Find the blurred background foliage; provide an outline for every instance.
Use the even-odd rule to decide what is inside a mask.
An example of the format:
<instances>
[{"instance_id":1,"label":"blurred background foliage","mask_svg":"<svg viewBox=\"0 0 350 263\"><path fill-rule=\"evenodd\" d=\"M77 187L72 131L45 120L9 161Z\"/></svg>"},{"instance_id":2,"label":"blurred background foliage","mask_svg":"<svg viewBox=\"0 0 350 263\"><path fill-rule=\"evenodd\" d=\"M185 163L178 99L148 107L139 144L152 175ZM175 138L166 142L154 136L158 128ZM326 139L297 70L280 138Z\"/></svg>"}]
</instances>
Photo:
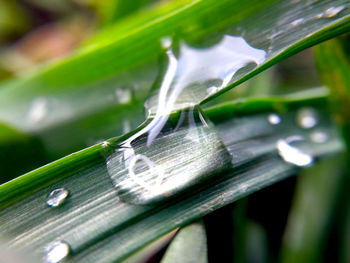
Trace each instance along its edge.
<instances>
[{"instance_id":1,"label":"blurred background foliage","mask_svg":"<svg viewBox=\"0 0 350 263\"><path fill-rule=\"evenodd\" d=\"M208 215L200 224L204 224L207 238L207 250L209 262L249 262L253 263L278 262L350 262L350 195L348 190L349 178L346 166L350 162L349 157L337 156L303 171L300 176L289 178ZM6 81L53 60L67 56L97 32L112 23L149 7L170 0L107 0L103 1L95 0L0 0L0 81ZM316 51L309 49L285 60L226 93L209 102L205 107L239 98L272 96L326 85L330 87L333 99L332 108L348 142L350 132L349 125L350 121L349 106L350 98L349 43L349 35L336 40L331 40L316 47ZM79 150L113 136L119 135L115 129L105 127L102 119L110 118L113 123L114 112L108 109L82 120L74 125L83 126L87 123L96 127L93 132L74 135L74 127L69 128L73 138L78 135L77 143L72 143L72 147L67 149L59 149L55 152L45 150L38 139L12 130L8 127L1 127L1 141L0 158L7 161L1 163L1 183L70 153ZM157 253L141 259L141 262L158 262L166 250L166 246L157 246ZM15 165L19 159L26 161L19 167ZM199 233L195 232L196 238L204 242ZM191 234L185 233L190 241L194 242ZM319 73L315 65L315 53L317 58ZM131 130L125 123L124 132ZM163 262L176 262L165 258ZM132 107L122 109L127 113Z\"/></svg>"}]
</instances>

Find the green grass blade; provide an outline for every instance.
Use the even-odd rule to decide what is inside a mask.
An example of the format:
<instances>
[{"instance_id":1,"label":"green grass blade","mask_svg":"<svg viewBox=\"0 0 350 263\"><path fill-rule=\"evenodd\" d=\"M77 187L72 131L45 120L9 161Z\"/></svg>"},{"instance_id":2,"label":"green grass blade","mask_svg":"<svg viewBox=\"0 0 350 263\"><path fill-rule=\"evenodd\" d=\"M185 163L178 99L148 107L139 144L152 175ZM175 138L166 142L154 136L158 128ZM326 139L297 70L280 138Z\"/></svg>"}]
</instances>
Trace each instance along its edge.
<instances>
[{"instance_id":1,"label":"green grass blade","mask_svg":"<svg viewBox=\"0 0 350 263\"><path fill-rule=\"evenodd\" d=\"M168 232L227 204L295 173L299 170L297 166L285 162L278 156L275 145L277 140L297 134L309 137L309 131L294 126L296 110L301 107L316 107L319 112L318 128L324 129L329 137L326 143L313 143L307 139L299 146L315 158L342 150L342 144L335 132L327 114L322 109L326 100L325 96L312 97L309 93L309 97L300 95L281 98L253 100L242 103L218 106L207 111L209 117L213 120L219 136L232 155L232 169L219 176L213 176L193 188L186 188L179 194L172 197L163 197L162 202L145 205L139 205L123 202L119 199L106 168L106 161L101 153L106 150L101 144L79 152L27 174L0 187L1 220L0 235L8 239L8 244L13 247L28 249L43 256L43 249L54 241L63 240L70 245L70 262L114 262L124 259L136 250ZM70 194L65 204L56 208L47 207L46 202L48 193L59 187L67 188ZM280 112L284 127L272 127L267 120L270 112ZM198 151L198 145L185 149L190 153ZM155 154L159 156L166 156L161 146ZM199 165L205 165L199 158L191 160ZM232 117L233 112L237 112L237 116ZM266 138L260 141L255 138ZM164 146L168 151L170 147ZM170 142L174 138L168 138Z\"/></svg>"}]
</instances>

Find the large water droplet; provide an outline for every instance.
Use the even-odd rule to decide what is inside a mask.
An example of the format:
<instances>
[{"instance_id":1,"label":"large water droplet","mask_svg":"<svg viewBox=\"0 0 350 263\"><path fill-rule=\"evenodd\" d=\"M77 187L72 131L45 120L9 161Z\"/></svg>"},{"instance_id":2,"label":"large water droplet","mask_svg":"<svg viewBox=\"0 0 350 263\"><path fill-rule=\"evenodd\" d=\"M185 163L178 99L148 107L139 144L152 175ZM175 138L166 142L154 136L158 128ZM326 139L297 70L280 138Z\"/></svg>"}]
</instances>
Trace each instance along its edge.
<instances>
[{"instance_id":1,"label":"large water droplet","mask_svg":"<svg viewBox=\"0 0 350 263\"><path fill-rule=\"evenodd\" d=\"M48 104L47 99L42 97L40 98L38 98L33 101L30 108L28 112L28 117L30 121L34 123L38 123L42 121L47 116L48 110L47 108Z\"/></svg>"},{"instance_id":2,"label":"large water droplet","mask_svg":"<svg viewBox=\"0 0 350 263\"><path fill-rule=\"evenodd\" d=\"M278 150L278 152L282 159L289 163L299 166L305 166L310 165L313 161L313 157L310 155L305 153L299 149L291 145L292 142L298 141L302 140L302 138L298 136L293 136L286 139L281 139L277 141L276 146Z\"/></svg>"},{"instance_id":3,"label":"large water droplet","mask_svg":"<svg viewBox=\"0 0 350 263\"><path fill-rule=\"evenodd\" d=\"M44 256L44 262L47 263L58 263L60 262L68 256L70 251L70 247L69 247L68 243L67 243L63 241L56 241L45 248L44 251L45 255Z\"/></svg>"},{"instance_id":4,"label":"large water droplet","mask_svg":"<svg viewBox=\"0 0 350 263\"><path fill-rule=\"evenodd\" d=\"M67 198L69 194L68 190L67 190L63 188L59 188L54 190L49 194L49 195L46 202L48 206L55 207L57 207L63 204Z\"/></svg>"},{"instance_id":5,"label":"large water droplet","mask_svg":"<svg viewBox=\"0 0 350 263\"><path fill-rule=\"evenodd\" d=\"M275 114L272 114L268 115L268 122L273 125L276 125L280 123L281 121L281 119L279 115Z\"/></svg>"},{"instance_id":6,"label":"large water droplet","mask_svg":"<svg viewBox=\"0 0 350 263\"><path fill-rule=\"evenodd\" d=\"M302 108L297 112L296 119L297 123L300 127L305 129L309 129L315 126L317 123L318 122L317 113L314 109L310 108Z\"/></svg>"},{"instance_id":7,"label":"large water droplet","mask_svg":"<svg viewBox=\"0 0 350 263\"><path fill-rule=\"evenodd\" d=\"M189 108L176 115L166 116L159 116L151 121L141 130L119 145L112 154L107 157L107 168L119 197L122 201L137 204L147 204L160 201L169 196L173 196L194 185L209 179L231 166L231 157L222 143L213 127L207 123L201 112L196 108Z\"/></svg>"}]
</instances>

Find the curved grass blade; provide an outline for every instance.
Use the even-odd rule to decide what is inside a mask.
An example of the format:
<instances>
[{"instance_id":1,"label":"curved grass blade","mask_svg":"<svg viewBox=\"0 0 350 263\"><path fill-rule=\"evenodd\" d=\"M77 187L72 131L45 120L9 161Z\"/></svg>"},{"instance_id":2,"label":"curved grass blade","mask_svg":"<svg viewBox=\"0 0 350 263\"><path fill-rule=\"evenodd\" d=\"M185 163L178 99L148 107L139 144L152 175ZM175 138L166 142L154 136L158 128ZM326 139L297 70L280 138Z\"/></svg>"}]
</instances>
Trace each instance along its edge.
<instances>
[{"instance_id":1,"label":"curved grass blade","mask_svg":"<svg viewBox=\"0 0 350 263\"><path fill-rule=\"evenodd\" d=\"M195 104L217 95L226 89L226 84L232 87L286 57L314 44L349 30L349 9L346 1L319 1L311 3L283 1L262 1L246 2L225 0L221 1L208 0L202 1L181 0L163 4L138 16L128 18L103 32L74 55L50 66L39 69L19 79L2 84L0 91L0 120L15 130L31 134L42 140L43 146L53 153L59 144L68 153L71 146L76 140L76 147L82 147L82 141L76 138L70 139L65 125L71 122L76 134L84 134L86 130L73 125L78 119L82 123L97 112L103 113L111 110L123 111L128 107L135 106L133 116L142 120L142 104L152 86L158 87L163 77L165 62L159 62L166 52L161 45L161 39L171 36L174 50L180 46L201 50L220 43L224 35L237 36L240 42L266 53L265 59L256 67L251 63L242 66L225 85L220 84L222 90L206 86L216 84L207 81L202 85L185 89L184 96L186 104ZM115 134L122 133L123 120L133 120L125 114L122 121L115 121ZM150 109L155 107L152 98L149 103ZM230 66L228 70L232 73Z\"/></svg>"}]
</instances>

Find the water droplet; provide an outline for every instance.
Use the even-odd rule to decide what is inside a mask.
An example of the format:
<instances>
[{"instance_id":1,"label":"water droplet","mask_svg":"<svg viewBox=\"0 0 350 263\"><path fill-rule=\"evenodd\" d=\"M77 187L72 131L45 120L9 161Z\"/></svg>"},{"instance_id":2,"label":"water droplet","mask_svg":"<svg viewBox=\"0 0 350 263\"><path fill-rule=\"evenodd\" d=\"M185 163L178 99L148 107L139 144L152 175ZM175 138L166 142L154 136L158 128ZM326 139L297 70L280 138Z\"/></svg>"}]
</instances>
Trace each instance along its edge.
<instances>
[{"instance_id":1,"label":"water droplet","mask_svg":"<svg viewBox=\"0 0 350 263\"><path fill-rule=\"evenodd\" d=\"M135 134L125 141L111 154L107 158L107 169L120 199L124 202L136 204L147 204L160 201L167 197L172 196L195 184L212 177L226 169L231 165L231 156L220 140L214 128L209 125L196 107L183 110L180 114L169 116L157 115Z\"/></svg>"},{"instance_id":2,"label":"water droplet","mask_svg":"<svg viewBox=\"0 0 350 263\"><path fill-rule=\"evenodd\" d=\"M128 89L116 89L115 93L117 100L120 104L126 104L130 102L132 96L131 95L131 91Z\"/></svg>"},{"instance_id":3,"label":"water droplet","mask_svg":"<svg viewBox=\"0 0 350 263\"><path fill-rule=\"evenodd\" d=\"M53 207L57 207L63 204L67 198L69 194L68 190L67 190L63 188L59 188L54 190L49 194L49 195L46 202L48 206Z\"/></svg>"},{"instance_id":4,"label":"water droplet","mask_svg":"<svg viewBox=\"0 0 350 263\"><path fill-rule=\"evenodd\" d=\"M279 115L275 114L270 114L268 117L268 122L273 125L276 125L280 123L281 121L281 119Z\"/></svg>"},{"instance_id":5,"label":"water droplet","mask_svg":"<svg viewBox=\"0 0 350 263\"><path fill-rule=\"evenodd\" d=\"M300 127L305 129L309 129L313 127L317 124L318 120L317 119L317 113L314 109L310 108L302 108L297 112L296 119L297 123Z\"/></svg>"},{"instance_id":6,"label":"water droplet","mask_svg":"<svg viewBox=\"0 0 350 263\"><path fill-rule=\"evenodd\" d=\"M305 153L299 149L290 145L293 142L302 140L302 138L298 136L293 136L286 139L279 139L276 144L277 149L280 156L283 160L289 163L299 166L306 166L310 165L313 161L313 157L308 154Z\"/></svg>"},{"instance_id":7,"label":"water droplet","mask_svg":"<svg viewBox=\"0 0 350 263\"><path fill-rule=\"evenodd\" d=\"M47 107L48 105L47 99L42 97L40 98L38 98L33 101L30 108L28 112L28 117L30 121L34 123L38 123L42 121L47 115L48 111Z\"/></svg>"},{"instance_id":8,"label":"water droplet","mask_svg":"<svg viewBox=\"0 0 350 263\"><path fill-rule=\"evenodd\" d=\"M335 16L341 12L341 11L345 9L345 6L338 6L336 7L331 7L329 8L325 11L324 12L317 15L318 18L331 18Z\"/></svg>"},{"instance_id":9,"label":"water droplet","mask_svg":"<svg viewBox=\"0 0 350 263\"><path fill-rule=\"evenodd\" d=\"M252 47L248 44L244 38L236 36L224 35L220 42L208 48L195 48L190 46L184 42L180 43L178 59L169 48L166 52L169 61L168 67L162 81L161 86L159 91L149 98L150 103L146 104L154 115L157 111L159 106L167 105L167 111L173 111L193 106L197 104L210 95L228 86L233 77L237 71L245 67L249 66L250 69L264 62L266 58L266 51ZM214 82L219 83L216 90L212 88ZM162 104L157 103L161 100Z\"/></svg>"},{"instance_id":10,"label":"water droplet","mask_svg":"<svg viewBox=\"0 0 350 263\"><path fill-rule=\"evenodd\" d=\"M47 263L59 263L69 255L70 249L69 244L63 241L56 241L45 248L44 251L45 255L44 256L44 262Z\"/></svg>"},{"instance_id":11,"label":"water droplet","mask_svg":"<svg viewBox=\"0 0 350 263\"><path fill-rule=\"evenodd\" d=\"M172 38L170 37L163 37L161 40L161 46L165 49L169 49L171 47L172 43Z\"/></svg>"},{"instance_id":12,"label":"water droplet","mask_svg":"<svg viewBox=\"0 0 350 263\"><path fill-rule=\"evenodd\" d=\"M304 18L300 18L298 19L297 19L292 22L291 23L292 26L296 26L304 22L305 19Z\"/></svg>"},{"instance_id":13,"label":"water droplet","mask_svg":"<svg viewBox=\"0 0 350 263\"><path fill-rule=\"evenodd\" d=\"M328 136L325 132L321 131L313 131L310 135L311 142L312 141L316 143L323 143L327 141L328 140Z\"/></svg>"},{"instance_id":14,"label":"water droplet","mask_svg":"<svg viewBox=\"0 0 350 263\"><path fill-rule=\"evenodd\" d=\"M102 147L105 148L109 146L111 144L107 141L105 141L102 143Z\"/></svg>"}]
</instances>

